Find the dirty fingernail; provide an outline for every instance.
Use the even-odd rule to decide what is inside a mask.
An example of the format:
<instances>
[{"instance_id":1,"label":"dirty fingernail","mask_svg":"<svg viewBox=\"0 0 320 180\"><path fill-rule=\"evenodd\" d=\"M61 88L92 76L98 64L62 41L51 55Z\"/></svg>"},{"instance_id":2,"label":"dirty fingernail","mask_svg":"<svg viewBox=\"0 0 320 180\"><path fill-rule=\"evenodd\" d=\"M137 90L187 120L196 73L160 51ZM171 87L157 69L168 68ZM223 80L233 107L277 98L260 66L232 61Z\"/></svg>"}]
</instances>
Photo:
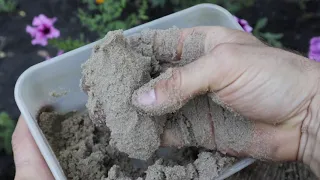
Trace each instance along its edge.
<instances>
[{"instance_id":1,"label":"dirty fingernail","mask_svg":"<svg viewBox=\"0 0 320 180\"><path fill-rule=\"evenodd\" d=\"M156 101L156 99L155 90L153 89L147 92L145 92L139 95L137 101L138 99L138 103L140 103L142 105L151 105L155 103Z\"/></svg>"}]
</instances>

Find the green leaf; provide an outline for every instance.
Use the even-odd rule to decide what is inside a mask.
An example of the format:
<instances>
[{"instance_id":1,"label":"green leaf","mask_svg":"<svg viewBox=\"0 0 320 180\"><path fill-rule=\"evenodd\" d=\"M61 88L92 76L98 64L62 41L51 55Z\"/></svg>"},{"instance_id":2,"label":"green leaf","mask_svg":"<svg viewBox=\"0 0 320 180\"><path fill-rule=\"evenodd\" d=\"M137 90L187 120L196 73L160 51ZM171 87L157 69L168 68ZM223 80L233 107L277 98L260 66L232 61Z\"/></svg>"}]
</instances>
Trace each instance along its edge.
<instances>
[{"instance_id":1,"label":"green leaf","mask_svg":"<svg viewBox=\"0 0 320 180\"><path fill-rule=\"evenodd\" d=\"M10 13L11 12L15 11L17 7L17 2L14 0L0 0L0 12Z\"/></svg>"},{"instance_id":2,"label":"green leaf","mask_svg":"<svg viewBox=\"0 0 320 180\"><path fill-rule=\"evenodd\" d=\"M166 2L166 0L150 0L152 7L154 7L159 6L163 8Z\"/></svg>"},{"instance_id":3,"label":"green leaf","mask_svg":"<svg viewBox=\"0 0 320 180\"><path fill-rule=\"evenodd\" d=\"M10 118L8 114L4 112L1 112L0 115L0 127L1 131L0 136L0 140L4 141L1 143L0 141L0 144L3 144L1 148L2 148L7 152L5 153L10 154L12 153L11 140L12 135L14 130L15 125L14 121Z\"/></svg>"},{"instance_id":4,"label":"green leaf","mask_svg":"<svg viewBox=\"0 0 320 180\"><path fill-rule=\"evenodd\" d=\"M82 25L86 27L91 31L97 33L100 37L104 37L107 32L111 30L120 29L126 29L130 27L135 26L149 19L147 12L148 12L149 0L133 0L135 1L127 0L106 0L103 4L97 5L97 9L93 11L89 7L80 9L78 11L78 16ZM82 0L82 2L88 6L94 1L92 0Z\"/></svg>"},{"instance_id":5,"label":"green leaf","mask_svg":"<svg viewBox=\"0 0 320 180\"><path fill-rule=\"evenodd\" d=\"M227 1L225 2L224 2L223 6L230 12L233 14L234 14L239 11L242 7L240 3L232 3L228 1Z\"/></svg>"},{"instance_id":6,"label":"green leaf","mask_svg":"<svg viewBox=\"0 0 320 180\"><path fill-rule=\"evenodd\" d=\"M273 33L267 32L265 33L260 33L260 36L266 40L271 46L278 47L282 47L282 44L280 40L283 36L283 34L281 33Z\"/></svg>"},{"instance_id":7,"label":"green leaf","mask_svg":"<svg viewBox=\"0 0 320 180\"><path fill-rule=\"evenodd\" d=\"M277 40L282 38L283 37L283 33L275 33L265 32L267 33L263 33L266 38L271 39L276 39Z\"/></svg>"},{"instance_id":8,"label":"green leaf","mask_svg":"<svg viewBox=\"0 0 320 180\"><path fill-rule=\"evenodd\" d=\"M264 28L264 26L265 28L268 22L268 18L264 17L264 18L259 19L256 24L253 31L253 34L256 35L260 32L260 30Z\"/></svg>"},{"instance_id":9,"label":"green leaf","mask_svg":"<svg viewBox=\"0 0 320 180\"><path fill-rule=\"evenodd\" d=\"M80 38L75 40L70 37L69 37L65 39L51 39L49 40L49 44L58 49L64 50L66 52L70 51L83 46L89 43L84 40L84 35L82 34L80 34Z\"/></svg>"}]
</instances>

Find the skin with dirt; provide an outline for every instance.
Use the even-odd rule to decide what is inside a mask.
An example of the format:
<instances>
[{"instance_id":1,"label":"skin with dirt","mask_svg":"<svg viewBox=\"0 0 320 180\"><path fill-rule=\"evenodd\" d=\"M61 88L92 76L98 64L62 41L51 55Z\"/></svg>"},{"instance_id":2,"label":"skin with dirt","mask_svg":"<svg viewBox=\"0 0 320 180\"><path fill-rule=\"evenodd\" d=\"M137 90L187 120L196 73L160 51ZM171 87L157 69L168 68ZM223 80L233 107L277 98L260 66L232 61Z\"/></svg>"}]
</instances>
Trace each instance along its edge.
<instances>
[{"instance_id":1,"label":"skin with dirt","mask_svg":"<svg viewBox=\"0 0 320 180\"><path fill-rule=\"evenodd\" d=\"M120 151L126 153L129 157L146 160L158 149L162 142L161 137L170 134L175 137L179 147L193 146L214 149L224 149L231 148L236 151L240 152L249 146L252 136L252 127L251 122L213 102L209 96L196 97L191 102L171 105L170 102L154 111L143 112L139 109L148 109L135 101L140 94L147 92L154 87L156 83L173 76L172 68L190 63L205 54L205 35L195 32L188 35L184 40L181 55L177 51L180 41L181 32L177 27L165 30L144 30L140 33L129 37L124 37L121 30L109 32L100 44L96 45L90 58L83 66L82 88L87 92L88 96L87 108L90 116L94 123L101 126L106 125L111 131L111 144ZM168 92L170 100L181 99L182 93L173 93L171 89L162 89Z\"/></svg>"}]
</instances>

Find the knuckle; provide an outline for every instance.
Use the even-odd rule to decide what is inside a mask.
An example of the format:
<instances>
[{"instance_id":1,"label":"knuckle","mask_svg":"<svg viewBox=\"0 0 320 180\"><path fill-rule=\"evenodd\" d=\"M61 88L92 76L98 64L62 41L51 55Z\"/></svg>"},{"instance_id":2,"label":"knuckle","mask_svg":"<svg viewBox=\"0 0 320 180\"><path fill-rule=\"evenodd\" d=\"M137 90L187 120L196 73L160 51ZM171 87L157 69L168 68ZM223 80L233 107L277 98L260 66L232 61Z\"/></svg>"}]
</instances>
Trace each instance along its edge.
<instances>
[{"instance_id":1,"label":"knuckle","mask_svg":"<svg viewBox=\"0 0 320 180\"><path fill-rule=\"evenodd\" d=\"M212 49L211 56L214 57L216 64L217 62L220 66L221 67L232 65L232 64L237 57L239 57L239 46L236 44L232 44L225 43L217 45L213 50Z\"/></svg>"},{"instance_id":2,"label":"knuckle","mask_svg":"<svg viewBox=\"0 0 320 180\"><path fill-rule=\"evenodd\" d=\"M219 44L214 48L213 48L212 52L215 56L216 57L223 57L232 55L237 52L236 51L237 45L233 44L225 43L221 43L223 44Z\"/></svg>"}]
</instances>

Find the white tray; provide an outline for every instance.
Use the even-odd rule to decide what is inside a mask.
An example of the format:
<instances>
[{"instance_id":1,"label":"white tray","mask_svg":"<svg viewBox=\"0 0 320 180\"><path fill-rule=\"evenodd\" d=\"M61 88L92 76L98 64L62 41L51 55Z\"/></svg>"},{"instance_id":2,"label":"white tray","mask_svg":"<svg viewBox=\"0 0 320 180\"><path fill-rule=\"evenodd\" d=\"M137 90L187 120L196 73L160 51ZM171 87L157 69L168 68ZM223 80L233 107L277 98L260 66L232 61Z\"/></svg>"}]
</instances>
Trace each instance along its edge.
<instances>
[{"instance_id":1,"label":"white tray","mask_svg":"<svg viewBox=\"0 0 320 180\"><path fill-rule=\"evenodd\" d=\"M83 109L87 99L86 94L82 92L79 86L79 81L81 77L81 64L85 62L90 56L92 48L97 42L90 44L33 66L26 70L19 78L15 87L15 99L20 110L42 154L55 178L59 180L64 180L66 178L62 169L50 146L38 125L36 118L38 110L45 105L53 105L55 109L60 112L67 112L73 110ZM143 29L147 28L156 29L166 29L175 26L183 28L198 26L210 26L214 25L243 30L240 26L229 12L219 6L210 4L200 4L182 11L175 13L153 21L125 31L125 35L128 35L139 32ZM248 158L240 161L230 168L225 170L223 174L217 179L223 179L228 177L253 163L253 159ZM58 97L53 97L49 94L53 92L63 94L67 92L64 96Z\"/></svg>"}]
</instances>

